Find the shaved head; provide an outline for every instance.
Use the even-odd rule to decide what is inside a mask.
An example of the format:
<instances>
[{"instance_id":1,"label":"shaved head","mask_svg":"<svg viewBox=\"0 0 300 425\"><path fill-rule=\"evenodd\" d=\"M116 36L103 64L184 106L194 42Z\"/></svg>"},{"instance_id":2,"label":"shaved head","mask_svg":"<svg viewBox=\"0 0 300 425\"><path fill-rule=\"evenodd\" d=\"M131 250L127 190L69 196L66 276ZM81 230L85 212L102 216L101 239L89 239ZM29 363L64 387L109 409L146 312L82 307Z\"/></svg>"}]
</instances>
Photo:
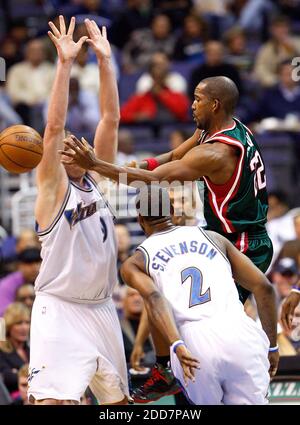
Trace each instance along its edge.
<instances>
[{"instance_id":1,"label":"shaved head","mask_svg":"<svg viewBox=\"0 0 300 425\"><path fill-rule=\"evenodd\" d=\"M222 109L224 110L226 114L231 115L233 114L239 98L239 93L236 85L230 78L223 76L217 76L204 79L198 84L205 85L204 91L206 95L212 99L217 99L220 101Z\"/></svg>"}]
</instances>

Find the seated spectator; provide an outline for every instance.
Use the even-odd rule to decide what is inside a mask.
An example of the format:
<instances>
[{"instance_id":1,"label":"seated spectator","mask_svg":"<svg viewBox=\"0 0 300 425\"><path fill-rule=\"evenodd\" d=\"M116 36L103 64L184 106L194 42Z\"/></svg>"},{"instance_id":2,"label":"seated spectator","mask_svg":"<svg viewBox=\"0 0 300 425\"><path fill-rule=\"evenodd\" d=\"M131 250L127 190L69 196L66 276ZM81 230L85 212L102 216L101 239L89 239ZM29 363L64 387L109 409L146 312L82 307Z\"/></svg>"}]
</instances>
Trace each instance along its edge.
<instances>
[{"instance_id":1,"label":"seated spectator","mask_svg":"<svg viewBox=\"0 0 300 425\"><path fill-rule=\"evenodd\" d=\"M150 29L143 29L133 32L129 41L124 48L123 57L123 66L126 73L133 73L148 66L151 60L153 53L159 51L163 52L170 57L172 56L174 48L175 40L174 36L171 31L171 26L170 19L165 15L157 15L152 21Z\"/></svg>"},{"instance_id":2,"label":"seated spectator","mask_svg":"<svg viewBox=\"0 0 300 425\"><path fill-rule=\"evenodd\" d=\"M253 55L248 51L247 46L247 40L245 31L241 28L237 27L233 27L224 34L224 42L226 49L226 62L236 67L244 78L248 78L251 69L253 64Z\"/></svg>"},{"instance_id":3,"label":"seated spectator","mask_svg":"<svg viewBox=\"0 0 300 425\"><path fill-rule=\"evenodd\" d=\"M174 27L182 27L183 19L189 14L192 4L192 0L152 0L153 5L154 7L154 11L158 11L165 14L169 16L171 20Z\"/></svg>"},{"instance_id":4,"label":"seated spectator","mask_svg":"<svg viewBox=\"0 0 300 425\"><path fill-rule=\"evenodd\" d=\"M161 57L159 61L155 62L151 68L152 85L151 86L146 93L134 95L121 107L121 122L125 123L148 122L165 123L177 121L185 121L188 119L189 101L187 97L183 94L170 89L168 86L169 71L165 60Z\"/></svg>"},{"instance_id":5,"label":"seated spectator","mask_svg":"<svg viewBox=\"0 0 300 425\"><path fill-rule=\"evenodd\" d=\"M205 60L203 64L196 68L192 71L189 83L189 87L188 92L191 99L195 98L194 97L194 90L201 80L209 77L220 76L220 75L225 76L233 80L236 84L239 90L240 94L242 93L242 84L239 72L236 67L230 64L226 63L224 55L224 47L222 43L217 41L208 41L205 46Z\"/></svg>"},{"instance_id":6,"label":"seated spectator","mask_svg":"<svg viewBox=\"0 0 300 425\"><path fill-rule=\"evenodd\" d=\"M132 133L128 130L124 129L120 129L118 135L118 148L117 157L116 161L118 165L122 165L131 163L132 161L136 161L136 157L134 154L135 150L135 146L133 137Z\"/></svg>"},{"instance_id":7,"label":"seated spectator","mask_svg":"<svg viewBox=\"0 0 300 425\"><path fill-rule=\"evenodd\" d=\"M2 131L6 128L13 125L18 124L22 124L22 119L16 112L12 106L11 102L8 95L5 87L5 83L1 82L0 83L0 131Z\"/></svg>"},{"instance_id":8,"label":"seated spectator","mask_svg":"<svg viewBox=\"0 0 300 425\"><path fill-rule=\"evenodd\" d=\"M294 215L293 219L295 231L295 239L285 242L282 247L278 255L278 259L286 257L290 257L294 259L294 260L297 264L299 271L300 269L300 214L299 212Z\"/></svg>"},{"instance_id":9,"label":"seated spectator","mask_svg":"<svg viewBox=\"0 0 300 425\"><path fill-rule=\"evenodd\" d=\"M279 64L292 57L300 55L300 37L291 35L290 26L288 19L282 16L281 16L274 19L270 28L271 36L269 40L261 46L256 57L254 69L254 75L258 82L263 86L268 87L278 83L279 80L278 69Z\"/></svg>"},{"instance_id":10,"label":"seated spectator","mask_svg":"<svg viewBox=\"0 0 300 425\"><path fill-rule=\"evenodd\" d=\"M35 296L34 286L30 283L25 283L18 288L16 293L16 297L15 302L20 302L27 306L30 311L31 312Z\"/></svg>"},{"instance_id":11,"label":"seated spectator","mask_svg":"<svg viewBox=\"0 0 300 425\"><path fill-rule=\"evenodd\" d=\"M4 312L4 318L6 326L6 341L0 343L0 373L3 377L4 383L14 399L18 394L18 371L24 364L29 362L29 348L28 344L30 324L30 314L28 308L21 303L11 303Z\"/></svg>"},{"instance_id":12,"label":"seated spectator","mask_svg":"<svg viewBox=\"0 0 300 425\"><path fill-rule=\"evenodd\" d=\"M25 60L12 66L9 70L7 77L7 91L13 104L25 123L30 124L32 116L32 107L37 106L42 106L48 98L49 96L53 79L53 65L46 61L45 60L45 53L43 43L38 39L33 39L26 45L25 54Z\"/></svg>"},{"instance_id":13,"label":"seated spectator","mask_svg":"<svg viewBox=\"0 0 300 425\"><path fill-rule=\"evenodd\" d=\"M287 196L284 192L280 191L273 191L269 192L268 199L269 206L268 215L268 220L266 224L267 231L272 241L274 253L273 254L273 259L275 260L284 243L295 238L295 230L293 222L293 215L289 211L289 207L288 203Z\"/></svg>"},{"instance_id":14,"label":"seated spectator","mask_svg":"<svg viewBox=\"0 0 300 425\"><path fill-rule=\"evenodd\" d=\"M295 115L295 119L299 121L300 107L300 88L299 83L293 80L292 75L293 67L290 59L280 64L278 68L278 83L264 91L262 98L258 104L255 120L260 120L269 117L274 117L280 119L285 119L290 114Z\"/></svg>"},{"instance_id":15,"label":"seated spectator","mask_svg":"<svg viewBox=\"0 0 300 425\"><path fill-rule=\"evenodd\" d=\"M19 396L10 404L13 405L29 405L28 396L27 398L28 382L29 370L29 366L28 364L24 364L19 370L17 376L18 374L18 384Z\"/></svg>"},{"instance_id":16,"label":"seated spectator","mask_svg":"<svg viewBox=\"0 0 300 425\"><path fill-rule=\"evenodd\" d=\"M0 52L0 57L1 57L5 60L6 70L7 71L13 65L22 60L22 57L20 51L21 49L18 48L18 44L11 37L7 37L7 38L1 41Z\"/></svg>"},{"instance_id":17,"label":"seated spectator","mask_svg":"<svg viewBox=\"0 0 300 425\"><path fill-rule=\"evenodd\" d=\"M94 95L97 100L97 94L99 90L99 74L98 67L96 63L88 62L88 58L89 52L87 44L84 44L78 54L73 64L71 72L71 76L75 78L79 81L80 89L89 92Z\"/></svg>"},{"instance_id":18,"label":"seated spectator","mask_svg":"<svg viewBox=\"0 0 300 425\"><path fill-rule=\"evenodd\" d=\"M300 355L300 303L294 311L294 315L292 323L292 330L286 330L282 328L279 322L278 326L278 335L277 340L279 348L279 352L280 356ZM279 311L278 317L280 317L280 313Z\"/></svg>"},{"instance_id":19,"label":"seated spectator","mask_svg":"<svg viewBox=\"0 0 300 425\"><path fill-rule=\"evenodd\" d=\"M172 72L170 69L170 62L167 55L162 52L155 52L152 56L148 72L142 74L140 78L137 80L136 87L136 93L141 94L145 93L151 90L154 82L154 75L159 74L166 75L165 82L167 88L175 92L186 93L187 87L187 83L184 77L180 73L176 72Z\"/></svg>"},{"instance_id":20,"label":"seated spectator","mask_svg":"<svg viewBox=\"0 0 300 425\"><path fill-rule=\"evenodd\" d=\"M73 77L70 78L69 97L69 101L66 126L69 132L80 136L83 134L94 134L100 118L98 99L91 91L81 90L78 79ZM48 104L46 104L43 112L44 118L44 122L46 122Z\"/></svg>"},{"instance_id":21,"label":"seated spectator","mask_svg":"<svg viewBox=\"0 0 300 425\"><path fill-rule=\"evenodd\" d=\"M18 288L26 283L33 284L39 272L41 261L40 254L40 250L36 248L27 248L19 254L18 259L17 271L10 274L1 279L0 280L0 315L1 317L4 311L10 303L14 301L16 294Z\"/></svg>"},{"instance_id":22,"label":"seated spectator","mask_svg":"<svg viewBox=\"0 0 300 425\"><path fill-rule=\"evenodd\" d=\"M143 309L144 306L142 297L137 291L131 288L127 287L123 301L123 316L120 320L123 336L124 342L125 354L127 363L130 363L130 357L135 339L136 334ZM144 350L145 356L143 362L144 365L152 365L154 361L153 352L153 348L148 339L144 346Z\"/></svg>"},{"instance_id":23,"label":"seated spectator","mask_svg":"<svg viewBox=\"0 0 300 425\"><path fill-rule=\"evenodd\" d=\"M277 302L278 306L289 294L292 288L297 282L299 278L299 271L296 262L291 258L285 257L287 258L282 258L277 261L274 266L271 275L271 280L275 290L276 294Z\"/></svg>"},{"instance_id":24,"label":"seated spectator","mask_svg":"<svg viewBox=\"0 0 300 425\"><path fill-rule=\"evenodd\" d=\"M169 146L170 150L174 150L176 149L185 141L190 137L188 133L183 130L182 130L176 129L178 130L174 130L170 135Z\"/></svg>"},{"instance_id":25,"label":"seated spectator","mask_svg":"<svg viewBox=\"0 0 300 425\"><path fill-rule=\"evenodd\" d=\"M152 1L148 0L127 0L126 3L120 13L114 21L110 30L110 36L109 38L113 44L119 48L123 48L130 38L133 31L140 29L148 28L151 24L152 19L153 15L152 5Z\"/></svg>"},{"instance_id":26,"label":"seated spectator","mask_svg":"<svg viewBox=\"0 0 300 425\"><path fill-rule=\"evenodd\" d=\"M184 20L183 31L177 39L174 50L173 59L177 61L185 61L192 62L197 61L198 64L204 61L204 44L207 40L207 26L205 21L199 16L191 14L186 16Z\"/></svg>"}]
</instances>

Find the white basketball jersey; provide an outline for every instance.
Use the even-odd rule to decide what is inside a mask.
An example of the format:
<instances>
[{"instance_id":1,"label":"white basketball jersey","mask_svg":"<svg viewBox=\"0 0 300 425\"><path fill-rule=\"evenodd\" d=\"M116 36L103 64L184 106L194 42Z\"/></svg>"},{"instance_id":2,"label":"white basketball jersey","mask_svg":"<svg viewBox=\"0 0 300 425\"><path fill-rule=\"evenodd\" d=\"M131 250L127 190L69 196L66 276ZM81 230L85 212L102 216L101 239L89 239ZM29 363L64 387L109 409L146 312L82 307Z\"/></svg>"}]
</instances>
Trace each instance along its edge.
<instances>
[{"instance_id":1,"label":"white basketball jersey","mask_svg":"<svg viewBox=\"0 0 300 425\"><path fill-rule=\"evenodd\" d=\"M217 246L201 228L196 226L188 226L184 227L176 227L167 231L153 234L137 248L145 255L147 272L167 299L171 305L177 325L181 327L185 322L198 321L203 319L220 317L220 320L233 313L244 314L242 305L239 300L238 293L232 275L231 267L229 261Z\"/></svg>"},{"instance_id":2,"label":"white basketball jersey","mask_svg":"<svg viewBox=\"0 0 300 425\"><path fill-rule=\"evenodd\" d=\"M65 199L57 216L50 227L44 231L38 233L42 246L41 254L42 262L40 272L35 283L35 290L58 296L71 301L85 303L97 303L110 296L117 281L117 271L116 267L117 255L116 241L114 231L113 216L96 184L90 176L86 174L85 178L86 188L80 187L70 181Z\"/></svg>"}]
</instances>

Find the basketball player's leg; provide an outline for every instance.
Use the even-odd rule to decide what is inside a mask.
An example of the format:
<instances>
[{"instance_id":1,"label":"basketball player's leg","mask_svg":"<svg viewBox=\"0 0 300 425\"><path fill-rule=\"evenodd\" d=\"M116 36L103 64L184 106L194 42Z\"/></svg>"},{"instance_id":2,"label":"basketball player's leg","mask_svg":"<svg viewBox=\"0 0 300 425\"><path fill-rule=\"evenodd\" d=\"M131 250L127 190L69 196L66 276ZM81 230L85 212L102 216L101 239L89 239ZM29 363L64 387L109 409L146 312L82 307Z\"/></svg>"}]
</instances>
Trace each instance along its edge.
<instances>
[{"instance_id":1,"label":"basketball player's leg","mask_svg":"<svg viewBox=\"0 0 300 425\"><path fill-rule=\"evenodd\" d=\"M31 325L31 336L30 369L28 395L30 402L37 404L78 404L82 395L87 387L95 372L97 365L97 351L86 330L85 319L85 309L83 305L67 302L52 296L44 295L38 295L33 306Z\"/></svg>"},{"instance_id":2,"label":"basketball player's leg","mask_svg":"<svg viewBox=\"0 0 300 425\"><path fill-rule=\"evenodd\" d=\"M174 395L181 392L181 388L178 384L169 366L170 358L169 346L162 334L156 327L154 327L150 320L147 317L150 332L156 352L156 363L152 369L150 376L146 382L141 387L134 390L132 395L135 402L138 403L145 403L154 401L166 395Z\"/></svg>"},{"instance_id":3,"label":"basketball player's leg","mask_svg":"<svg viewBox=\"0 0 300 425\"><path fill-rule=\"evenodd\" d=\"M244 326L241 326L235 341L231 341L225 349L225 355L228 360L223 368L224 374L223 388L224 392L223 403L233 405L259 405L268 403L267 395L270 379L268 371L269 367L268 354L269 341L263 330L259 328L250 318L245 318Z\"/></svg>"},{"instance_id":4,"label":"basketball player's leg","mask_svg":"<svg viewBox=\"0 0 300 425\"><path fill-rule=\"evenodd\" d=\"M103 304L95 307L91 309L89 320L89 326L95 336L95 345L97 349L97 369L89 385L91 390L101 405L106 404L119 404L123 405L127 403L130 398L128 386L128 378L124 347L121 329L115 306L111 300Z\"/></svg>"},{"instance_id":5,"label":"basketball player's leg","mask_svg":"<svg viewBox=\"0 0 300 425\"><path fill-rule=\"evenodd\" d=\"M195 383L189 380L187 386L185 384L183 372L181 365L175 353L171 351L170 354L172 371L176 378L181 384L184 394L191 404L202 405L218 405L222 404L223 392L220 376L220 368L221 358L220 353L222 350L218 343L218 337L212 332L208 323L203 324L199 322L195 322L181 328L180 332L187 347L200 361L200 369L195 371Z\"/></svg>"}]
</instances>

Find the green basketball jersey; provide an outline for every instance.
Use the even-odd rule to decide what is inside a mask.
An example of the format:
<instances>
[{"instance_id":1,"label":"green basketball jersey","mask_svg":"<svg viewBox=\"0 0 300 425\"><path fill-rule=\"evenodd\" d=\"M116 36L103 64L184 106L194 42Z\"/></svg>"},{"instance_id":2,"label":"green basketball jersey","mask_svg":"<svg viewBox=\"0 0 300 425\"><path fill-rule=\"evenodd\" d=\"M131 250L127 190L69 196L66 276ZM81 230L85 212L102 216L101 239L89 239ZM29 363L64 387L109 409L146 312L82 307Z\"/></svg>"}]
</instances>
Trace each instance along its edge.
<instances>
[{"instance_id":1,"label":"green basketball jersey","mask_svg":"<svg viewBox=\"0 0 300 425\"><path fill-rule=\"evenodd\" d=\"M266 186L265 167L257 144L250 130L238 120L234 118L234 125L230 128L225 129L210 136L203 130L198 144L219 142L234 146L240 150L240 154L235 171L229 181L222 185L213 184L208 177L204 176L204 214L208 228L223 234L227 237L232 236L229 234L255 231L264 229L268 207Z\"/></svg>"}]
</instances>

